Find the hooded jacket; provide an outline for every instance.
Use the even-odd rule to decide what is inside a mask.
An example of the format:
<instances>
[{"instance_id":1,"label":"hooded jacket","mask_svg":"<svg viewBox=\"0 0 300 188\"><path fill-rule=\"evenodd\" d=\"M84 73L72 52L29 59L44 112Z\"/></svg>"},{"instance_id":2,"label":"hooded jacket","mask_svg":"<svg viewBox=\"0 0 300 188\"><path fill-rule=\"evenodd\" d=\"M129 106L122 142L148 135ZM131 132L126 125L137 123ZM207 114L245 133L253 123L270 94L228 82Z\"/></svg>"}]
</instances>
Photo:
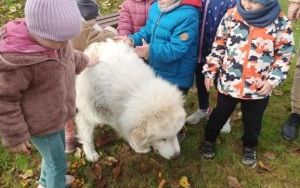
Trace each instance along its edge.
<instances>
[{"instance_id":1,"label":"hooded jacket","mask_svg":"<svg viewBox=\"0 0 300 188\"><path fill-rule=\"evenodd\" d=\"M149 16L146 25L138 32L129 36L133 41L135 46L142 45L142 38L149 44L149 64L153 69L157 75L172 83L180 88L188 89L192 86L194 77L194 72L197 60L199 29L199 8L201 5L200 1L191 0L187 1L182 1L180 5L167 12L161 12L157 2L153 3L149 11Z\"/></svg>"},{"instance_id":2,"label":"hooded jacket","mask_svg":"<svg viewBox=\"0 0 300 188\"><path fill-rule=\"evenodd\" d=\"M120 15L117 28L119 35L128 35L136 32L140 30L140 28L144 26L146 22L148 15L148 11L152 0L127 0L122 3L121 8Z\"/></svg>"},{"instance_id":3,"label":"hooded jacket","mask_svg":"<svg viewBox=\"0 0 300 188\"><path fill-rule=\"evenodd\" d=\"M215 78L217 72L219 71L218 80L218 91L235 98L244 99L262 99L268 97L257 93L259 89L257 86L257 82L266 81L274 88L286 79L294 49L294 43L292 27L291 23L282 12L275 21L269 25L263 28L248 25L246 21L240 15L236 7L229 10L223 18L219 26L213 46L211 54L207 58L207 62L202 69L206 78Z\"/></svg>"},{"instance_id":4,"label":"hooded jacket","mask_svg":"<svg viewBox=\"0 0 300 188\"><path fill-rule=\"evenodd\" d=\"M31 136L41 136L53 133L64 128L64 123L69 119L75 115L75 74L79 73L84 69L88 62L88 58L78 51L74 51L70 43L66 47L60 50L56 54L48 55L40 52L34 53L4 53L0 52L0 134L2 138L2 143L6 146L15 146L29 140ZM5 32L5 27L0 32L0 40L3 40Z\"/></svg>"}]
</instances>

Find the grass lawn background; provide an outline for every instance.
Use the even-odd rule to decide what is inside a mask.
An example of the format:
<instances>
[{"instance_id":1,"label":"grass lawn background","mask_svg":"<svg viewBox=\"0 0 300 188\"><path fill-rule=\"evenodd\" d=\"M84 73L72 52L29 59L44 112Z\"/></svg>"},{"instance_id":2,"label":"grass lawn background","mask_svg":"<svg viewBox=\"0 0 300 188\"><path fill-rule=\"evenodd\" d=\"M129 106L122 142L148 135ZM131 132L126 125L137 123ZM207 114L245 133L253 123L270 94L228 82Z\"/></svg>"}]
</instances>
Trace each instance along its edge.
<instances>
[{"instance_id":1,"label":"grass lawn background","mask_svg":"<svg viewBox=\"0 0 300 188\"><path fill-rule=\"evenodd\" d=\"M217 157L213 160L204 160L199 156L198 147L203 138L203 134L205 121L201 121L197 126L187 126L188 136L183 142L181 146L181 155L180 160L168 161L152 153L143 155L134 153L123 140L117 138L113 131L107 128L103 130L97 130L97 136L96 141L97 149L102 155L101 159L96 163L91 163L86 161L79 151L74 155L69 155L69 172L76 177L76 181L73 187L97 187L130 188L174 187L184 187L184 182L180 182L181 177L186 176L191 187L203 188L208 187L229 187L229 183L234 183L234 181L228 181L228 177L235 177L238 181L241 187L292 188L300 187L300 138L293 142L288 142L282 139L280 135L281 125L287 118L290 112L290 95L293 71L295 66L294 60L287 80L279 88L276 95L272 96L263 120L263 126L257 150L260 167L253 169L248 169L243 166L241 162L241 147L242 125L238 114L239 109L234 113L232 123L232 133L220 136L217 146ZM35 187L39 174L40 157L35 149L31 155L20 155L9 153L0 144L0 188ZM197 107L196 92L192 89L187 97L186 108L188 114L191 114ZM102 1L102 9L104 14L118 8L119 1ZM294 28L296 43L297 45L299 42L300 27L299 23L294 23ZM282 0L281 3L284 10L287 11L287 1ZM215 94L211 94L211 105L216 100Z\"/></svg>"}]
</instances>

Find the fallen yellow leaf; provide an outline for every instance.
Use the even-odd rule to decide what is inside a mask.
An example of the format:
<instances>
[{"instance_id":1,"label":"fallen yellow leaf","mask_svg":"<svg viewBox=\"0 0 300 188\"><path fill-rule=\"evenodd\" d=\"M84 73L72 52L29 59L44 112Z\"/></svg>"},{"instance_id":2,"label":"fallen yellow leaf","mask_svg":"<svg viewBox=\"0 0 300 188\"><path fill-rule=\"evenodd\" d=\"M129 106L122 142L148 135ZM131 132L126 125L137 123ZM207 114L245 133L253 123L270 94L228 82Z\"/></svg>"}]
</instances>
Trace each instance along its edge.
<instances>
[{"instance_id":1,"label":"fallen yellow leaf","mask_svg":"<svg viewBox=\"0 0 300 188\"><path fill-rule=\"evenodd\" d=\"M185 188L190 188L191 186L189 182L188 183L188 178L186 176L182 176L179 182L179 185Z\"/></svg>"},{"instance_id":2,"label":"fallen yellow leaf","mask_svg":"<svg viewBox=\"0 0 300 188\"><path fill-rule=\"evenodd\" d=\"M228 184L230 188L241 188L241 185L237 178L232 176L228 176Z\"/></svg>"},{"instance_id":3,"label":"fallen yellow leaf","mask_svg":"<svg viewBox=\"0 0 300 188\"><path fill-rule=\"evenodd\" d=\"M258 164L259 168L266 171L271 171L271 168L267 165L269 164L264 163L263 161L259 161Z\"/></svg>"}]
</instances>

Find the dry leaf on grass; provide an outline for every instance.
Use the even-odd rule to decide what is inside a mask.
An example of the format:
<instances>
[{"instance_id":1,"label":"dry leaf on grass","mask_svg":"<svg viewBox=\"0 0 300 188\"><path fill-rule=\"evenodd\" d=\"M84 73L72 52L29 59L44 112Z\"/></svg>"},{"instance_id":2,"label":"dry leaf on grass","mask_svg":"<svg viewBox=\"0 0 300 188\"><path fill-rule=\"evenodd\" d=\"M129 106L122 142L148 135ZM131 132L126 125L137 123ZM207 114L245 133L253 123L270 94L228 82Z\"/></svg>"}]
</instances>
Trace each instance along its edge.
<instances>
[{"instance_id":1,"label":"dry leaf on grass","mask_svg":"<svg viewBox=\"0 0 300 188\"><path fill-rule=\"evenodd\" d=\"M263 155L266 159L271 160L275 160L276 158L276 154L272 152L265 152Z\"/></svg>"},{"instance_id":2,"label":"dry leaf on grass","mask_svg":"<svg viewBox=\"0 0 300 188\"><path fill-rule=\"evenodd\" d=\"M122 164L121 163L117 163L117 165L113 168L113 172L112 173L113 179L116 179L118 176L119 178L119 176L121 172L121 168Z\"/></svg>"},{"instance_id":3,"label":"dry leaf on grass","mask_svg":"<svg viewBox=\"0 0 300 188\"><path fill-rule=\"evenodd\" d=\"M265 162L261 161L259 161L258 164L259 169L266 171L271 171L271 168L269 164Z\"/></svg>"},{"instance_id":4,"label":"dry leaf on grass","mask_svg":"<svg viewBox=\"0 0 300 188\"><path fill-rule=\"evenodd\" d=\"M112 166L117 163L118 163L118 160L115 158L111 156L109 156L104 159L106 160L101 161L101 163L108 166Z\"/></svg>"},{"instance_id":5,"label":"dry leaf on grass","mask_svg":"<svg viewBox=\"0 0 300 188\"><path fill-rule=\"evenodd\" d=\"M95 179L101 179L102 177L102 168L100 164L99 163L95 163L92 168L92 173Z\"/></svg>"},{"instance_id":6,"label":"dry leaf on grass","mask_svg":"<svg viewBox=\"0 0 300 188\"><path fill-rule=\"evenodd\" d=\"M100 164L99 163L95 163L93 166L92 171L92 175L94 180L93 181L95 182L96 188L104 188L106 187L108 183L108 179L106 177L102 176L102 168Z\"/></svg>"},{"instance_id":7,"label":"dry leaf on grass","mask_svg":"<svg viewBox=\"0 0 300 188\"><path fill-rule=\"evenodd\" d=\"M83 178L80 179L76 178L72 183L70 187L75 188L80 188L84 187L84 185L85 183Z\"/></svg>"},{"instance_id":8,"label":"dry leaf on grass","mask_svg":"<svg viewBox=\"0 0 300 188\"><path fill-rule=\"evenodd\" d=\"M24 180L29 179L27 178L32 178L33 176L33 170L31 169L27 169L23 174L19 175L20 178Z\"/></svg>"},{"instance_id":9,"label":"dry leaf on grass","mask_svg":"<svg viewBox=\"0 0 300 188\"><path fill-rule=\"evenodd\" d=\"M277 88L276 87L273 91L274 95L277 96L282 96L284 93L281 89Z\"/></svg>"},{"instance_id":10,"label":"dry leaf on grass","mask_svg":"<svg viewBox=\"0 0 300 188\"><path fill-rule=\"evenodd\" d=\"M159 183L159 184L158 188L163 188L167 181L164 179L162 179Z\"/></svg>"},{"instance_id":11,"label":"dry leaf on grass","mask_svg":"<svg viewBox=\"0 0 300 188\"><path fill-rule=\"evenodd\" d=\"M108 179L105 177L101 178L101 179L96 181L95 186L96 184L96 188L104 188L108 187Z\"/></svg>"},{"instance_id":12,"label":"dry leaf on grass","mask_svg":"<svg viewBox=\"0 0 300 188\"><path fill-rule=\"evenodd\" d=\"M22 179L20 182L21 186L24 187L29 187L29 185L32 181L32 179L30 178L28 179Z\"/></svg>"},{"instance_id":13,"label":"dry leaf on grass","mask_svg":"<svg viewBox=\"0 0 300 188\"><path fill-rule=\"evenodd\" d=\"M20 183L22 187L29 187L30 184L33 180L33 175L34 177L33 171L32 169L28 169L22 174L18 176L21 178Z\"/></svg>"},{"instance_id":14,"label":"dry leaf on grass","mask_svg":"<svg viewBox=\"0 0 300 188\"><path fill-rule=\"evenodd\" d=\"M112 163L117 163L118 161L115 157L111 156L109 156L108 155L107 160Z\"/></svg>"},{"instance_id":15,"label":"dry leaf on grass","mask_svg":"<svg viewBox=\"0 0 300 188\"><path fill-rule=\"evenodd\" d=\"M241 185L239 181L236 177L230 176L228 176L228 184L230 188L241 188Z\"/></svg>"},{"instance_id":16,"label":"dry leaf on grass","mask_svg":"<svg viewBox=\"0 0 300 188\"><path fill-rule=\"evenodd\" d=\"M300 148L298 148L294 150L291 152L295 155L300 156Z\"/></svg>"},{"instance_id":17,"label":"dry leaf on grass","mask_svg":"<svg viewBox=\"0 0 300 188\"><path fill-rule=\"evenodd\" d=\"M186 176L182 176L179 182L179 185L183 187L184 188L190 188L191 186L189 182L187 177Z\"/></svg>"}]
</instances>

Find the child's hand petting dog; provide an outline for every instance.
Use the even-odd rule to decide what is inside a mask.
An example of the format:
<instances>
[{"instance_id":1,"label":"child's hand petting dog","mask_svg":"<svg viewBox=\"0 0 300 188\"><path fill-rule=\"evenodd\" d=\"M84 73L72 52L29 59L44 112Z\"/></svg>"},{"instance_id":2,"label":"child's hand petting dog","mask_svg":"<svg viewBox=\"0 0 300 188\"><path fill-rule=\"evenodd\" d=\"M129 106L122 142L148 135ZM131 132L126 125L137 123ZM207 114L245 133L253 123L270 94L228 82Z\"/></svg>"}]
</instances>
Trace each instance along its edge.
<instances>
[{"instance_id":1,"label":"child's hand petting dog","mask_svg":"<svg viewBox=\"0 0 300 188\"><path fill-rule=\"evenodd\" d=\"M126 43L130 46L133 46L132 40L127 36L116 36L112 39L116 41L121 41Z\"/></svg>"},{"instance_id":2,"label":"child's hand petting dog","mask_svg":"<svg viewBox=\"0 0 300 188\"><path fill-rule=\"evenodd\" d=\"M140 57L147 59L148 59L149 53L149 46L145 40L143 38L142 41L143 45L141 46L137 46L135 49L136 54Z\"/></svg>"},{"instance_id":3,"label":"child's hand petting dog","mask_svg":"<svg viewBox=\"0 0 300 188\"><path fill-rule=\"evenodd\" d=\"M99 63L100 63L99 59L95 59L97 58L94 59L90 59L88 65L88 67L92 67L98 64Z\"/></svg>"},{"instance_id":4,"label":"child's hand petting dog","mask_svg":"<svg viewBox=\"0 0 300 188\"><path fill-rule=\"evenodd\" d=\"M27 141L25 142L20 144L16 146L10 147L9 148L10 151L16 153L22 153L29 154L31 149L31 146L29 142Z\"/></svg>"}]
</instances>

